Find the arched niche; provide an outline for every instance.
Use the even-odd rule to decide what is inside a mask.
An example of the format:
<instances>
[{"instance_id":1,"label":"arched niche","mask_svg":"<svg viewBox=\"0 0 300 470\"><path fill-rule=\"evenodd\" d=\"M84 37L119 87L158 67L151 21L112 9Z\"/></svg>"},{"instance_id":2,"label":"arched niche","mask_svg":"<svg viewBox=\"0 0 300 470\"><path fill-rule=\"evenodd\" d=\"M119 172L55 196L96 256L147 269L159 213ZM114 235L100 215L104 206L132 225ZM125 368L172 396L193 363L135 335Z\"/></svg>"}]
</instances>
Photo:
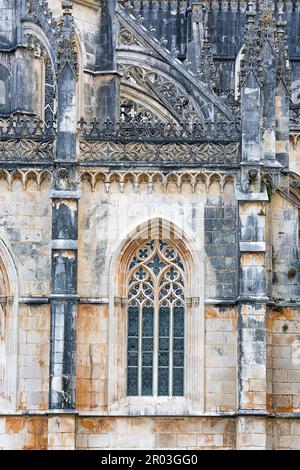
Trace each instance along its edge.
<instances>
[{"instance_id":1,"label":"arched niche","mask_svg":"<svg viewBox=\"0 0 300 470\"><path fill-rule=\"evenodd\" d=\"M17 355L18 333L18 279L15 264L5 243L0 238L0 412L12 412L16 411L17 405Z\"/></svg>"},{"instance_id":2,"label":"arched niche","mask_svg":"<svg viewBox=\"0 0 300 470\"><path fill-rule=\"evenodd\" d=\"M113 415L121 414L128 415L201 415L204 409L204 266L202 255L193 237L180 227L173 221L158 217L142 222L131 230L120 244L114 248L110 266L109 325L109 354L108 399L109 413ZM130 260L137 249L149 239L161 239L170 241L180 255L186 269L186 292L185 330L184 337L185 344L184 375L185 379L184 396L127 396L127 308L128 302L126 277Z\"/></svg>"},{"instance_id":3,"label":"arched niche","mask_svg":"<svg viewBox=\"0 0 300 470\"><path fill-rule=\"evenodd\" d=\"M29 22L25 22L23 28L28 48L31 52L32 56L32 74L34 98L34 110L41 119L49 123L53 122L56 111L56 89L55 70L53 54L50 44L42 29L38 26Z\"/></svg>"}]
</instances>

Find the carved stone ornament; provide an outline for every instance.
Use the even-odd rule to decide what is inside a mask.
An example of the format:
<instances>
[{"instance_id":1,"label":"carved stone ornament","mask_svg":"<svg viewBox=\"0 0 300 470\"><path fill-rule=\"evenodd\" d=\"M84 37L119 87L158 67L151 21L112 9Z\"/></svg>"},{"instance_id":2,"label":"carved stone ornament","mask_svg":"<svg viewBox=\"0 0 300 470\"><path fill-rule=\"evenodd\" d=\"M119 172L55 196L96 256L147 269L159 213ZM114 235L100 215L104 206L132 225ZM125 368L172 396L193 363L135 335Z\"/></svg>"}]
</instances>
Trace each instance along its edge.
<instances>
[{"instance_id":1,"label":"carved stone ornament","mask_svg":"<svg viewBox=\"0 0 300 470\"><path fill-rule=\"evenodd\" d=\"M63 14L60 27L57 32L59 40L59 47L57 53L57 75L59 75L64 68L67 63L70 66L76 76L78 75L78 62L75 39L74 19L72 15L73 3L69 1L62 1Z\"/></svg>"},{"instance_id":2,"label":"carved stone ornament","mask_svg":"<svg viewBox=\"0 0 300 470\"><path fill-rule=\"evenodd\" d=\"M208 143L190 145L188 144L177 144L175 143L169 144L134 143L102 142L80 141L80 155L79 159L82 161L100 161L105 163L116 162L161 163L202 163L214 165L227 164L236 164L237 162L239 147L239 143L232 143L227 145Z\"/></svg>"}]
</instances>

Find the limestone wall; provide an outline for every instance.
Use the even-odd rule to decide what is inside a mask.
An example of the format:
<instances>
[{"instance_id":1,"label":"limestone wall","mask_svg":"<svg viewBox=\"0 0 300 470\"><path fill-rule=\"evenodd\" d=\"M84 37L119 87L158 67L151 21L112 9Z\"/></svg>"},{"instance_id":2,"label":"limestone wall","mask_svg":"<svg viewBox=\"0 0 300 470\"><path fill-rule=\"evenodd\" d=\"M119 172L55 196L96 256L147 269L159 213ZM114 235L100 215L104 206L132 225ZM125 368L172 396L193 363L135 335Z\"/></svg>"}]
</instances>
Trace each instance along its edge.
<instances>
[{"instance_id":1,"label":"limestone wall","mask_svg":"<svg viewBox=\"0 0 300 470\"><path fill-rule=\"evenodd\" d=\"M51 273L50 262L51 240L51 204L49 183L45 181L39 191L33 174L33 179L27 178L23 179L24 174L17 175L12 183L11 190L9 190L7 182L4 178L0 178L0 237L6 244L17 267L19 283L19 297L40 296L48 296L50 292Z\"/></svg>"},{"instance_id":2,"label":"limestone wall","mask_svg":"<svg viewBox=\"0 0 300 470\"><path fill-rule=\"evenodd\" d=\"M270 355L269 360L272 367L272 385L273 407L274 411L283 413L300 412L300 373L299 368L300 348L300 319L299 308L295 308L277 307L269 310L268 314L267 327L272 335L272 347L269 353Z\"/></svg>"}]
</instances>

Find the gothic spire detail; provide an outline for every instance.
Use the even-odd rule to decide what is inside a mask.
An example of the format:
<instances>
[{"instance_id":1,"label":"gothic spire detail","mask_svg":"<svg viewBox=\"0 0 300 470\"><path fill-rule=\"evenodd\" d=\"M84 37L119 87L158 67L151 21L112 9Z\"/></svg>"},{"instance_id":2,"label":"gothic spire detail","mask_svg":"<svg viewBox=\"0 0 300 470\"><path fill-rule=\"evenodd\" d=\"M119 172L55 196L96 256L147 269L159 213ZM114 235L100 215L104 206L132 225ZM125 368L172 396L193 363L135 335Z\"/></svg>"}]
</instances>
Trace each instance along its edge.
<instances>
[{"instance_id":1,"label":"gothic spire detail","mask_svg":"<svg viewBox=\"0 0 300 470\"><path fill-rule=\"evenodd\" d=\"M264 75L262 66L261 47L261 38L260 34L259 29L256 23L255 3L251 0L248 4L246 15L246 25L245 29L244 38L243 57L241 61L240 80L241 85L244 85L248 77L251 73L255 75L260 85L262 85L264 80Z\"/></svg>"},{"instance_id":2,"label":"gothic spire detail","mask_svg":"<svg viewBox=\"0 0 300 470\"><path fill-rule=\"evenodd\" d=\"M198 69L198 77L201 82L212 92L214 91L216 84L216 69L213 58L212 46L210 42L209 35L208 27L206 27L204 34L203 43L200 56L200 65Z\"/></svg>"},{"instance_id":3,"label":"gothic spire detail","mask_svg":"<svg viewBox=\"0 0 300 470\"><path fill-rule=\"evenodd\" d=\"M262 6L260 12L260 16L259 20L262 32L266 37L270 37L274 36L276 23L275 24L274 11L274 4L272 0L265 0L262 2Z\"/></svg>"},{"instance_id":4,"label":"gothic spire detail","mask_svg":"<svg viewBox=\"0 0 300 470\"><path fill-rule=\"evenodd\" d=\"M78 75L78 60L77 56L75 38L74 19L72 13L73 7L73 3L68 0L63 0L62 3L63 15L61 19L61 23L60 27L58 31L59 39L59 46L57 54L57 75L59 76L62 71L67 64L70 66L76 76Z\"/></svg>"},{"instance_id":5,"label":"gothic spire detail","mask_svg":"<svg viewBox=\"0 0 300 470\"><path fill-rule=\"evenodd\" d=\"M284 83L289 93L291 92L291 82L292 80L288 57L288 51L286 31L286 27L287 23L284 20L283 8L282 4L278 4L278 17L276 27L276 38L277 60L277 67L276 80L277 84L281 81Z\"/></svg>"}]
</instances>

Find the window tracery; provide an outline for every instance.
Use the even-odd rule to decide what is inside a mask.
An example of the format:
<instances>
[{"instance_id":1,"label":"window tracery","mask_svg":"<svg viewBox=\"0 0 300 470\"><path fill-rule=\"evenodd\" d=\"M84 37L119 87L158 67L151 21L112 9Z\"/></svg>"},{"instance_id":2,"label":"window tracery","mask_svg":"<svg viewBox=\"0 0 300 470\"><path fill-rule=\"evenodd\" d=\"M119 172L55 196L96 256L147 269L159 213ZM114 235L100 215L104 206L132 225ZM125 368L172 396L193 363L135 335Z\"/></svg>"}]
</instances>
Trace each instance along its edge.
<instances>
[{"instance_id":1,"label":"window tracery","mask_svg":"<svg viewBox=\"0 0 300 470\"><path fill-rule=\"evenodd\" d=\"M127 360L127 396L184 396L184 339L185 307L185 269L178 250L167 240L149 240L135 252L129 264L127 281L128 289L128 327Z\"/></svg>"}]
</instances>

